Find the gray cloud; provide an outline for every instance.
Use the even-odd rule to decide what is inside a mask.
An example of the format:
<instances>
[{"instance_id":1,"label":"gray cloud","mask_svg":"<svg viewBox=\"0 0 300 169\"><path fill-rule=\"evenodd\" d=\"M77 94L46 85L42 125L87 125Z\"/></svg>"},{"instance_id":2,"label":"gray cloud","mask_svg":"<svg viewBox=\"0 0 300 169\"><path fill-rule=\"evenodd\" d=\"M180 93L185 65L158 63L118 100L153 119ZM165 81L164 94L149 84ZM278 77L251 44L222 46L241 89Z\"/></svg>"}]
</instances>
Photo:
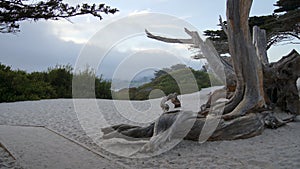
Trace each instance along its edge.
<instances>
[{"instance_id":1,"label":"gray cloud","mask_svg":"<svg viewBox=\"0 0 300 169\"><path fill-rule=\"evenodd\" d=\"M41 71L45 70L49 67L58 64L70 64L74 65L76 59L82 46L83 45L76 44L72 42L68 42L61 40L57 37L52 35L49 26L47 22L40 22L38 23L25 23L21 25L21 32L16 34L0 34L0 61L4 64L10 65L16 69L22 69L30 72L33 71Z\"/></svg>"},{"instance_id":2,"label":"gray cloud","mask_svg":"<svg viewBox=\"0 0 300 169\"><path fill-rule=\"evenodd\" d=\"M166 53L151 49L164 50L170 52L174 55L182 57L186 54L186 49L181 46L171 45L148 39L144 33L144 28L150 25L149 20L142 20L140 16L138 19L124 20L108 28L106 33L101 33L101 29L90 42L85 45L75 43L71 41L65 41L61 38L64 34L57 34L53 32L53 26L58 26L50 22L43 21L36 23L30 23L26 22L21 25L21 32L15 35L11 34L0 34L0 62L11 66L15 69L21 69L29 72L36 71L43 71L58 64L70 64L74 67L77 63L83 66L89 65L96 70L98 75L103 74L105 78L111 78L114 73L123 60L134 54L139 53L143 56L143 50L147 50L146 57L140 57L143 59L134 63L126 64L128 71L133 69L137 64L152 63L157 69L170 66L175 63L165 58ZM180 37L184 34L182 25L177 23L177 20L170 20L168 16L163 20L156 20L160 25L151 27L154 32L169 32L166 30L172 30L170 33ZM197 67L198 62L193 61L187 57L183 58L183 62L189 64L193 67ZM119 39L124 34L123 38L136 32L141 33L138 37ZM107 51L109 53L101 60L101 55L105 55ZM153 60L152 55L161 59ZM78 60L78 56L84 56L82 60ZM119 40L123 40L118 44L114 44ZM158 17L162 18L160 14L153 19ZM128 78L125 73L123 78ZM134 25L131 22L135 20ZM73 37L76 38L76 33Z\"/></svg>"}]
</instances>

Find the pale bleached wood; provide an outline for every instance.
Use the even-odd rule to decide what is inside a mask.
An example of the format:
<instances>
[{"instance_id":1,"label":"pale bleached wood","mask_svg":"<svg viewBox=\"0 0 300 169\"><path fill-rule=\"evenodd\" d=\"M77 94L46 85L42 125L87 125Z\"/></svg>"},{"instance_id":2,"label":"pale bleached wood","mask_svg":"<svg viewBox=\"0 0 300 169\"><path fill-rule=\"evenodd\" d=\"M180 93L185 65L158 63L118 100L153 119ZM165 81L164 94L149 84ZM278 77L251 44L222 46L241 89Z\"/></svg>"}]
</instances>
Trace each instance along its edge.
<instances>
[{"instance_id":1,"label":"pale bleached wood","mask_svg":"<svg viewBox=\"0 0 300 169\"><path fill-rule=\"evenodd\" d=\"M253 43L255 46L257 55L258 55L261 62L264 66L268 66L269 65L269 61L267 55L267 44L266 31L262 29L261 30L258 26L254 26L253 29Z\"/></svg>"},{"instance_id":2,"label":"pale bleached wood","mask_svg":"<svg viewBox=\"0 0 300 169\"><path fill-rule=\"evenodd\" d=\"M228 36L229 48L231 56L233 61L233 65L236 76L237 82L237 86L235 94L230 105L234 109L227 114L223 116L224 119L229 120L245 114L250 110L256 108L265 106L263 83L263 72L262 67L251 39L250 34L248 21L250 9L252 4L252 0L227 0L227 23Z\"/></svg>"}]
</instances>

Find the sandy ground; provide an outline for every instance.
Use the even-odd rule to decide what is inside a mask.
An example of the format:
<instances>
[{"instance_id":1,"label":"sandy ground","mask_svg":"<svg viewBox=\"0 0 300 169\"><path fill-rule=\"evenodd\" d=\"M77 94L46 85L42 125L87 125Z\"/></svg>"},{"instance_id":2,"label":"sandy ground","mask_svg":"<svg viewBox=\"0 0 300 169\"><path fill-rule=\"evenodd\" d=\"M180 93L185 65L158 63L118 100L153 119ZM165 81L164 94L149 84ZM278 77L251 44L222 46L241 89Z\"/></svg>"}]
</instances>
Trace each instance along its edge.
<instances>
[{"instance_id":1,"label":"sandy ground","mask_svg":"<svg viewBox=\"0 0 300 169\"><path fill-rule=\"evenodd\" d=\"M23 168L38 169L44 168L53 169L70 168L75 169L97 168L101 169L110 168L121 168L122 166L113 163L108 159L98 154L91 151L80 145L75 143L44 127L16 126L0 125L0 138L4 145L11 154L18 162Z\"/></svg>"},{"instance_id":2,"label":"sandy ground","mask_svg":"<svg viewBox=\"0 0 300 169\"><path fill-rule=\"evenodd\" d=\"M83 99L74 100L70 99L58 99L54 100L31 101L12 103L0 103L0 125L33 125L44 126L80 143L95 151L99 152L111 160L121 164L129 168L252 168L300 168L300 122L294 122L276 130L265 130L263 134L259 136L245 140L225 141L209 142L201 143L189 141L183 141L170 150L160 155L149 158L135 159L122 157L107 151L107 147L103 146L101 138L102 134L100 128L113 124L126 123L145 125L154 120L162 113L159 107L159 99L155 99L150 101L134 101L136 102L103 100ZM199 99L203 104L208 94L212 90L206 89L197 94L185 95L180 98L183 103L183 108L193 110L199 107ZM10 157L4 149L0 147L0 168L18 168L19 163ZM116 142L116 147L123 141Z\"/></svg>"}]
</instances>

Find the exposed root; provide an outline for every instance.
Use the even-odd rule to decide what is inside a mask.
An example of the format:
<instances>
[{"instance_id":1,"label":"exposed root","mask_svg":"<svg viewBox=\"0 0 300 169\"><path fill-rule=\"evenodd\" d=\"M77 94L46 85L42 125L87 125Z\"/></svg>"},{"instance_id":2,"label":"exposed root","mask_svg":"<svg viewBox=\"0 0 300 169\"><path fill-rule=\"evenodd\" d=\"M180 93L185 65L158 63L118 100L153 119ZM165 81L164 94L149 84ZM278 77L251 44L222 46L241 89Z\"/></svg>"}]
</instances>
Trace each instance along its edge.
<instances>
[{"instance_id":1,"label":"exposed root","mask_svg":"<svg viewBox=\"0 0 300 169\"><path fill-rule=\"evenodd\" d=\"M264 112L261 114L265 114L264 121L266 129L267 128L275 129L280 127L286 125L286 122L280 119L275 116L274 115L272 111L266 111L268 112Z\"/></svg>"},{"instance_id":2,"label":"exposed root","mask_svg":"<svg viewBox=\"0 0 300 169\"><path fill-rule=\"evenodd\" d=\"M151 123L151 124L145 127L135 126L123 124L104 128L101 129L104 135L102 137L103 139L118 138L123 138L127 140L132 140L149 139L153 136L154 124L155 123Z\"/></svg>"}]
</instances>

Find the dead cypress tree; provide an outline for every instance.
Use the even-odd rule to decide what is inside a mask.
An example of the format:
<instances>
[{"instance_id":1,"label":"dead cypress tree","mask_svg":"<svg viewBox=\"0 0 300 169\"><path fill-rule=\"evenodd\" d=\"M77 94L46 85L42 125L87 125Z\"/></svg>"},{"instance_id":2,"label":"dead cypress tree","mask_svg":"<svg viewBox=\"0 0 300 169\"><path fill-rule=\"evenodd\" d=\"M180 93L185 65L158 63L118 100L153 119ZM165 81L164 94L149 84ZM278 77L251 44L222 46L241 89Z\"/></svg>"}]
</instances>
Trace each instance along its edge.
<instances>
[{"instance_id":1,"label":"dead cypress tree","mask_svg":"<svg viewBox=\"0 0 300 169\"><path fill-rule=\"evenodd\" d=\"M261 134L265 127L275 128L279 127L292 120L300 113L300 103L297 89L296 82L300 75L300 55L294 50L276 63L269 63L266 52L267 48L266 32L255 25L253 28L253 36L251 37L248 20L252 2L252 0L227 0L227 26L222 27L228 38L229 49L232 61L231 63L219 56L209 41L202 41L197 31L184 30L191 37L190 39L170 38L153 35L153 34L146 30L146 34L150 38L169 43L175 43L188 44L201 50L213 70L226 85L224 89L218 90L212 93L209 100L197 113L181 111L166 112L160 116L158 120L145 127L126 125L128 124L117 125L103 129L104 134L104 138L118 137L137 138L151 138L147 146L154 148L167 141L169 138L180 137L191 140L199 140L202 129L207 121L217 121L218 123L213 131L208 130L208 140L227 140L252 137ZM280 119L273 114L278 111L293 114L290 118L284 119ZM229 99L223 106L214 102L221 97L226 97ZM226 74L222 77L222 72ZM192 122L192 126L188 125Z\"/></svg>"}]
</instances>

